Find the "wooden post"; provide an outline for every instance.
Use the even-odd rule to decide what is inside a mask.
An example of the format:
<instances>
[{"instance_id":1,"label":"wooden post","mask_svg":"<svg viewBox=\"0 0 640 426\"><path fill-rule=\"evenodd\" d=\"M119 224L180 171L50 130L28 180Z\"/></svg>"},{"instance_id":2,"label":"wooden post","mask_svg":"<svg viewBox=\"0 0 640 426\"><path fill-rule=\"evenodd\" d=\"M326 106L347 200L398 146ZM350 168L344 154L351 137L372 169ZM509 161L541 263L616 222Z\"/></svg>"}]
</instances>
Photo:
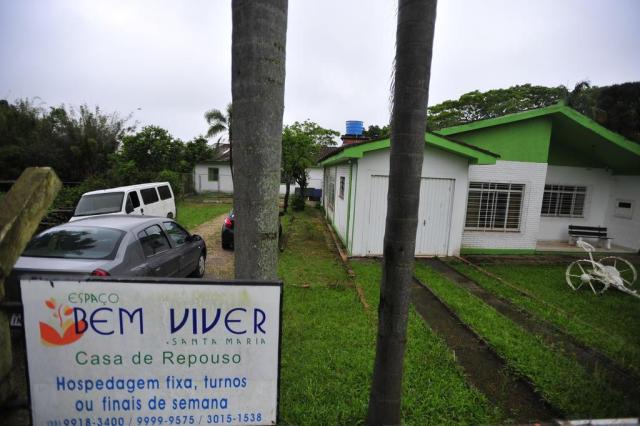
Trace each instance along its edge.
<instances>
[{"instance_id":1,"label":"wooden post","mask_svg":"<svg viewBox=\"0 0 640 426\"><path fill-rule=\"evenodd\" d=\"M18 258L37 229L40 222L53 202L62 185L52 168L47 167L39 168L32 167L25 170L10 190L0 202L0 302L5 298L5 292L4 281L8 276ZM7 313L0 310L0 407L4 406L13 393L12 385L9 374L13 365L10 330Z\"/></svg>"}]
</instances>

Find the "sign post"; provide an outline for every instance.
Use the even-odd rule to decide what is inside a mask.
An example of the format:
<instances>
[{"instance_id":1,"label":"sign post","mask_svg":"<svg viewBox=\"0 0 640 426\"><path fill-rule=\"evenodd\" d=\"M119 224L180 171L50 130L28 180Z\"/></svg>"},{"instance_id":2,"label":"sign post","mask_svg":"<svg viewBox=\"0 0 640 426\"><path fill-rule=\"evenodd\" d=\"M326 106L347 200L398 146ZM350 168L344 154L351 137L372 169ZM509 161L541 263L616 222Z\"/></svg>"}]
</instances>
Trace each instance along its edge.
<instances>
[{"instance_id":1,"label":"sign post","mask_svg":"<svg viewBox=\"0 0 640 426\"><path fill-rule=\"evenodd\" d=\"M153 281L120 279L105 281L63 281L25 280L21 282L33 424L69 426L192 424L276 424L277 418L282 284L275 282L253 282Z\"/></svg>"}]
</instances>

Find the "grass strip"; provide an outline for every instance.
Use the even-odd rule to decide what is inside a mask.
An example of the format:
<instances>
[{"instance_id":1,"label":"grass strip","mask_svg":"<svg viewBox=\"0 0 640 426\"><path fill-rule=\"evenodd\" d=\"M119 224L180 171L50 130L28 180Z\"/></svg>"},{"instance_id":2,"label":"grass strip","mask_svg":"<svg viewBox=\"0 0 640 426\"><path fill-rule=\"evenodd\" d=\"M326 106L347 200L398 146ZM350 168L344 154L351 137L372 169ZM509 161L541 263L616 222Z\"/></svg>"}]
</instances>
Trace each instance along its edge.
<instances>
[{"instance_id":1,"label":"grass strip","mask_svg":"<svg viewBox=\"0 0 640 426\"><path fill-rule=\"evenodd\" d=\"M179 201L177 205L177 221L184 227L190 230L201 224L206 222L231 210L231 204L208 204Z\"/></svg>"},{"instance_id":2,"label":"grass strip","mask_svg":"<svg viewBox=\"0 0 640 426\"><path fill-rule=\"evenodd\" d=\"M470 327L494 348L506 361L509 368L527 378L547 401L562 411L570 418L590 418L617 417L636 414L628 407L622 404L622 394L609 388L597 377L592 376L578 364L574 358L562 354L555 347L548 347L540 337L527 332L470 293L458 287L436 272L424 265L416 265L416 276L424 282Z\"/></svg>"},{"instance_id":3,"label":"grass strip","mask_svg":"<svg viewBox=\"0 0 640 426\"><path fill-rule=\"evenodd\" d=\"M538 317L553 324L587 345L596 348L629 369L640 375L640 334L637 329L640 319L640 303L634 298L612 289L601 295L596 295L586 288L575 291L571 290L564 280L565 266L517 265L485 265L481 267L545 302L542 303L502 284L472 267L459 262L449 262L451 266L471 278L487 290L508 300ZM593 323L594 327L584 325Z\"/></svg>"},{"instance_id":4,"label":"grass strip","mask_svg":"<svg viewBox=\"0 0 640 426\"><path fill-rule=\"evenodd\" d=\"M281 367L280 423L293 425L320 424L362 424L365 419L373 367L377 327L376 308L378 303L381 269L377 262L353 262L352 267L356 273L356 279L372 305L371 310L365 310L360 303L354 287L325 234L324 222L318 210L307 209L303 212L286 215L282 222L288 237L287 249L280 256L279 275L285 283L284 294L283 331ZM484 396L467 384L451 353L440 339L431 332L413 311L410 316L406 356L403 404L403 423L407 425L442 424L477 424L498 423L503 420L497 409L489 404Z\"/></svg>"}]
</instances>

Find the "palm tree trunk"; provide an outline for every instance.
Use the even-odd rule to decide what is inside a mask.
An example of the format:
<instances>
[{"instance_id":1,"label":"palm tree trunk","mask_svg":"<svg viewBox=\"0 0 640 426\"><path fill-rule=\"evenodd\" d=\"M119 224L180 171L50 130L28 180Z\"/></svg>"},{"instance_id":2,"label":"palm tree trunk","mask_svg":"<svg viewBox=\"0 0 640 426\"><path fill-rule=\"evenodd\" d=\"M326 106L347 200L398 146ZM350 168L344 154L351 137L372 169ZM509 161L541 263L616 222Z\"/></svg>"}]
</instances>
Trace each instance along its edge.
<instances>
[{"instance_id":1,"label":"palm tree trunk","mask_svg":"<svg viewBox=\"0 0 640 426\"><path fill-rule=\"evenodd\" d=\"M235 256L235 278L254 279L275 279L277 272L278 246L278 204L281 156L282 122L284 101L286 29L287 25L287 0L232 0L232 94L233 116L232 125L233 143L238 142L234 148L234 208L236 213Z\"/></svg>"},{"instance_id":2,"label":"palm tree trunk","mask_svg":"<svg viewBox=\"0 0 640 426\"><path fill-rule=\"evenodd\" d=\"M284 200L283 211L286 213L288 209L289 200L290 194L290 181L287 179L285 186L285 191Z\"/></svg>"},{"instance_id":3,"label":"palm tree trunk","mask_svg":"<svg viewBox=\"0 0 640 426\"><path fill-rule=\"evenodd\" d=\"M384 242L383 276L381 285L376 356L367 419L369 425L398 425L401 421L401 392L410 289L413 271L422 163L425 143L426 115L436 9L436 0L399 0L398 12L393 103L388 203Z\"/></svg>"}]
</instances>

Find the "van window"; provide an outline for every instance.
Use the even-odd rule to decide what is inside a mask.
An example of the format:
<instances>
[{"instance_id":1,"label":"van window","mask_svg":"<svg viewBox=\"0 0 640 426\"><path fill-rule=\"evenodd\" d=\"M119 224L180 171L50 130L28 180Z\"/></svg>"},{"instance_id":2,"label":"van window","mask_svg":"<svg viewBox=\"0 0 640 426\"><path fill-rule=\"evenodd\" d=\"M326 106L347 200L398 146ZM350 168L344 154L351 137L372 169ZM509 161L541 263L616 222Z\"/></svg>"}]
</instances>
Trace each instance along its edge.
<instances>
[{"instance_id":1,"label":"van window","mask_svg":"<svg viewBox=\"0 0 640 426\"><path fill-rule=\"evenodd\" d=\"M146 257L169 250L170 246L166 237L158 225L153 225L138 233L138 237L143 248L144 253Z\"/></svg>"},{"instance_id":2,"label":"van window","mask_svg":"<svg viewBox=\"0 0 640 426\"><path fill-rule=\"evenodd\" d=\"M112 193L107 193L88 195L83 196L80 200L75 211L74 216L83 216L103 214L120 212L122 208L122 204L124 196L124 192L110 192Z\"/></svg>"},{"instance_id":3,"label":"van window","mask_svg":"<svg viewBox=\"0 0 640 426\"><path fill-rule=\"evenodd\" d=\"M160 199L164 200L172 198L172 195L170 190L168 186L167 185L163 185L163 186L158 187L158 191L160 196Z\"/></svg>"},{"instance_id":4,"label":"van window","mask_svg":"<svg viewBox=\"0 0 640 426\"><path fill-rule=\"evenodd\" d=\"M136 208L140 207L140 202L138 197L137 192L133 191L128 194L128 196L131 201L133 207Z\"/></svg>"},{"instance_id":5,"label":"van window","mask_svg":"<svg viewBox=\"0 0 640 426\"><path fill-rule=\"evenodd\" d=\"M158 201L158 195L155 188L146 188L148 189L144 189L140 190L141 195L144 202L147 205L154 203Z\"/></svg>"}]
</instances>

